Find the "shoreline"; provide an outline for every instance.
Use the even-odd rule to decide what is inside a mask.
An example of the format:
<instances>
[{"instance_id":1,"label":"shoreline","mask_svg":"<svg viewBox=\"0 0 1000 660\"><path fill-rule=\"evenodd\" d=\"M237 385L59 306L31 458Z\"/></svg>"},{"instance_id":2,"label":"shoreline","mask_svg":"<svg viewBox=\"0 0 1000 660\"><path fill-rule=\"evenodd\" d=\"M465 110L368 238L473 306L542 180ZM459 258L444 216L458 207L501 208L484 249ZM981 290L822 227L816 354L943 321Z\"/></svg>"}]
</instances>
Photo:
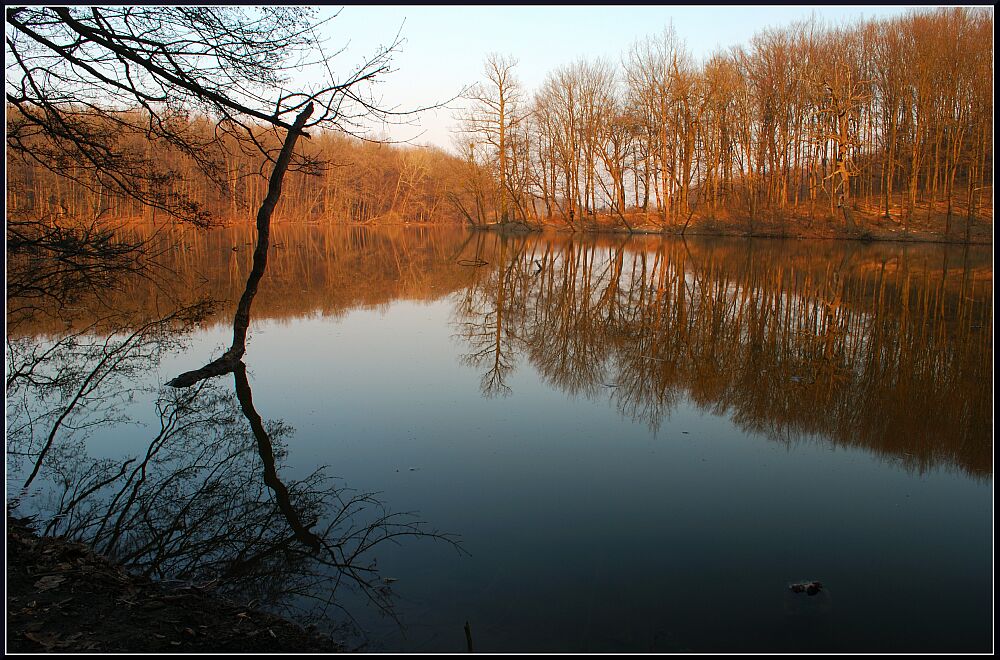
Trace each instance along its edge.
<instances>
[{"instance_id":1,"label":"shoreline","mask_svg":"<svg viewBox=\"0 0 1000 660\"><path fill-rule=\"evenodd\" d=\"M506 235L520 235L554 233L576 235L658 236L666 238L707 237L794 240L854 241L864 243L886 242L984 246L993 244L992 218L977 220L969 240L964 239L964 228L948 236L924 220L907 230L895 222L869 216L858 217L858 228L852 231L834 221L817 219L811 220L790 216L781 221L761 220L753 230L722 220L703 220L686 228L679 226L638 225L630 229L618 224L589 220L586 225L576 228L548 219L537 221L520 221L473 223L467 222L342 222L335 220L275 218L271 226L296 225L323 227L399 227L403 228L460 227L473 232L494 232ZM158 223L130 218L108 218L103 221L111 225L114 230L127 229L132 223L156 228L179 227L203 231L244 226L252 230L253 222L227 219L199 229L178 221Z\"/></svg>"},{"instance_id":2,"label":"shoreline","mask_svg":"<svg viewBox=\"0 0 1000 660\"><path fill-rule=\"evenodd\" d=\"M186 586L171 588L167 584L136 575L82 543L38 535L28 521L7 515L7 652L135 653L222 652L281 653L298 652L321 653L345 652L344 646L331 638L258 608L254 602L241 604L213 592L210 587Z\"/></svg>"},{"instance_id":3,"label":"shoreline","mask_svg":"<svg viewBox=\"0 0 1000 660\"><path fill-rule=\"evenodd\" d=\"M753 239L847 241L866 243L908 243L982 246L993 245L992 233L989 238L976 237L969 241L955 238L947 238L933 232L895 232L887 233L883 230L877 233L866 230L852 234L845 231L820 234L785 232L770 229L751 232L745 230L721 228L715 229L698 228L684 232L657 228L639 228L631 230L620 227L591 227L575 230L555 224L545 224L541 226L530 226L520 222L479 224L459 223L427 223L405 222L379 223L326 223L314 220L291 221L285 220L278 224L340 227L363 227L376 228L389 227L418 228L460 226L470 231L496 233L515 236L554 233L565 235L594 236L616 235L621 236L657 236L665 238L738 238ZM243 223L227 223L211 228L230 228Z\"/></svg>"},{"instance_id":4,"label":"shoreline","mask_svg":"<svg viewBox=\"0 0 1000 660\"><path fill-rule=\"evenodd\" d=\"M647 227L629 229L618 226L594 226L577 229L551 224L531 225L518 221L506 223L490 223L479 225L465 225L473 231L498 233L504 235L522 235L552 233L582 235L659 236L665 238L734 238L753 239L847 241L866 243L886 242L981 246L993 244L992 233L989 238L974 235L968 242L962 238L949 238L932 231L904 231L888 230L878 227L869 227L851 232L844 229L837 229L819 232L787 231L770 225L753 231L720 227L696 227L683 231L678 229Z\"/></svg>"}]
</instances>

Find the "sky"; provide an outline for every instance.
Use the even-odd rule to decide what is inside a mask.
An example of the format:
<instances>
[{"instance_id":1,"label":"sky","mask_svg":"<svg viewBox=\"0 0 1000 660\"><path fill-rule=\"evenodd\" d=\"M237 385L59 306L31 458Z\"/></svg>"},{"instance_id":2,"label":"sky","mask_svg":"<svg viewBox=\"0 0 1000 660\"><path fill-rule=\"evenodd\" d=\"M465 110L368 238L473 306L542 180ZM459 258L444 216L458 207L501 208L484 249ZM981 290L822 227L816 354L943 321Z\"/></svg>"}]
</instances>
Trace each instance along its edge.
<instances>
[{"instance_id":1,"label":"sky","mask_svg":"<svg viewBox=\"0 0 1000 660\"><path fill-rule=\"evenodd\" d=\"M398 32L404 40L392 61L394 70L377 86L377 96L385 106L411 109L449 102L466 86L483 80L483 62L490 52L513 56L518 62L515 75L529 93L538 88L548 72L582 58L605 57L617 64L634 41L662 31L670 22L691 53L699 60L734 45L747 44L754 33L770 27L782 27L811 16L838 25L860 18L888 16L905 13L906 6L617 6L352 6L321 8L320 16L339 15L323 27L322 36L329 38L328 53L335 48L347 47L331 62L335 75L345 74L380 46L392 44ZM455 100L446 108L421 113L409 124L377 128L392 140L453 150L454 113L463 101Z\"/></svg>"}]
</instances>

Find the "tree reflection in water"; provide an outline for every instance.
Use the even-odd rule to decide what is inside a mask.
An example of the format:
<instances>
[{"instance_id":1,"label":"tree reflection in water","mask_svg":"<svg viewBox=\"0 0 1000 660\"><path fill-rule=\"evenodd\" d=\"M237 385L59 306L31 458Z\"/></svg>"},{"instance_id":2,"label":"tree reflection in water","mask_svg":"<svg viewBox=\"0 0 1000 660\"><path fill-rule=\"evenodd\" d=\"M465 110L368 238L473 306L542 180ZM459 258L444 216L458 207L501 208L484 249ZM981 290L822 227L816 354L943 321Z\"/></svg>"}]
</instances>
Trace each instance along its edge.
<instances>
[{"instance_id":1,"label":"tree reflection in water","mask_svg":"<svg viewBox=\"0 0 1000 660\"><path fill-rule=\"evenodd\" d=\"M379 307L399 299L432 300L452 296L455 334L489 397L507 394L514 370L529 363L550 386L614 406L627 417L669 434L671 411L687 401L785 443L810 438L866 450L917 471L950 466L982 479L992 474L992 270L988 252L944 247L726 240L673 241L654 238L506 237L441 230L278 226L268 268L253 306L256 318L294 319L317 313L335 317L357 307ZM199 306L192 296L238 301L249 270L242 259L251 229L234 228L202 235L172 235L162 258L176 276L171 283L130 278L102 296L108 307L132 312L97 319L80 310L66 325L41 316L7 328L8 486L22 512L35 512L48 532L91 542L148 575L215 585L243 597L299 608L312 597L316 615L343 601L331 595L350 585L363 590L381 608L392 603L366 553L376 541L427 531L410 517L391 515L373 498L344 489L319 472L297 480L281 479L290 427L257 414L242 361L232 363L235 393L221 380L200 381L185 390L155 390L157 432L129 457L96 458L90 440L129 419L129 396L142 397L143 373L154 373L165 350L175 352L193 324L231 321L232 308ZM158 310L189 310L171 320ZM20 494L37 462L38 474Z\"/></svg>"},{"instance_id":2,"label":"tree reflection in water","mask_svg":"<svg viewBox=\"0 0 1000 660\"><path fill-rule=\"evenodd\" d=\"M842 445L861 447L920 471L941 464L958 466L973 475L991 475L992 268L985 256L941 246L912 247L718 240L693 242L633 239L627 244L599 239L490 237L497 245L479 250L496 263L478 270L457 300L454 324L467 351L464 361L483 370L483 395L510 392L507 380L519 356L525 356L548 383L572 394L608 399L626 417L660 430L683 397L714 414L728 414L745 431L764 433L785 442L816 435Z\"/></svg>"},{"instance_id":3,"label":"tree reflection in water","mask_svg":"<svg viewBox=\"0 0 1000 660\"><path fill-rule=\"evenodd\" d=\"M8 480L34 473L8 508L36 516L42 533L83 541L143 575L195 585L209 584L246 602L258 600L280 610L292 610L300 620L328 621L329 608L340 608L337 588L360 589L378 609L392 613L392 594L371 562L370 552L377 544L406 535L452 539L428 529L410 515L389 512L374 495L344 489L318 470L304 478L285 483L279 476L291 428L282 422L265 423L255 410L244 365L235 370L236 395L218 382L206 380L188 389L162 388L155 401L158 430L142 450L122 458L95 458L88 450L88 435L129 420L121 407L138 391L136 375L155 368L166 349L180 342L172 317L138 332L97 338L79 333L44 347L25 338L8 344L8 396Z\"/></svg>"},{"instance_id":4,"label":"tree reflection in water","mask_svg":"<svg viewBox=\"0 0 1000 660\"><path fill-rule=\"evenodd\" d=\"M293 429L281 422L265 423L255 408L243 356L251 302L262 270L255 268L234 320L234 346L222 357L169 383L175 386L158 390L155 405L159 429L143 451L125 458L94 458L88 450L88 437L99 430L130 421L123 408L146 387L141 374L155 371L166 352L180 348L184 335L210 315L211 305L203 302L150 322L147 314L110 316L53 339L41 335L7 336L8 478L27 473L18 495L7 506L35 516L43 533L82 541L144 575L202 587L208 585L246 601L259 601L279 610L292 610L297 619L331 624L331 607L350 617L337 593L340 588L360 591L380 612L393 615L393 592L380 575L370 552L379 544L408 536L440 539L459 549L454 536L429 529L411 514L390 512L376 496L339 486L319 469L304 478L286 483L280 476L285 443ZM213 378L233 373L236 397Z\"/></svg>"}]
</instances>

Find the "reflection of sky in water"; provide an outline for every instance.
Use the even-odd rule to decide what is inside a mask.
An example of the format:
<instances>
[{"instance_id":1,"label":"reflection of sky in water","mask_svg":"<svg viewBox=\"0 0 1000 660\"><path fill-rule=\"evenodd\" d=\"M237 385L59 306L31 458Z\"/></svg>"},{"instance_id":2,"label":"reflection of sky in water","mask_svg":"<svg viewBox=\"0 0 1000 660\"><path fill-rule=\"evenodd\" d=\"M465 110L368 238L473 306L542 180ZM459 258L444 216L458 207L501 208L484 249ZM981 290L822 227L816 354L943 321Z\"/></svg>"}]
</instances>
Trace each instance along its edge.
<instances>
[{"instance_id":1,"label":"reflection of sky in water","mask_svg":"<svg viewBox=\"0 0 1000 660\"><path fill-rule=\"evenodd\" d=\"M622 416L612 399L614 390L600 385L588 400L547 384L523 352L516 352L508 397L483 398L479 388L483 370L462 363L470 346L456 335L455 310L460 292L431 302L394 301L375 309L358 309L334 318L311 313L295 319L254 319L246 358L256 409L265 420L282 420L294 427L281 475L285 480L300 479L322 464L347 487L377 492L393 511L414 511L433 528L459 534L472 557L459 556L443 543L412 539L378 549L379 568L394 582L406 634L353 603L351 609L371 631L377 648L464 651L463 623L470 620L477 650L942 650L983 649L990 629L991 476L974 477L946 462L919 473L890 451L880 456L819 437L797 437L787 443L746 431L730 419L694 405L683 393L654 434L645 422ZM152 377L161 383L222 353L232 336L224 322L196 333L181 354L168 357ZM100 432L91 443L94 454L127 452L152 430L127 426ZM828 588L817 598L789 594L788 583L820 579ZM153 408L142 395L133 409L139 420ZM231 390L231 375L218 380Z\"/></svg>"},{"instance_id":2,"label":"reflection of sky in water","mask_svg":"<svg viewBox=\"0 0 1000 660\"><path fill-rule=\"evenodd\" d=\"M872 649L976 647L988 629L990 480L970 479L952 468L936 468L920 476L893 461L813 438L786 444L742 432L726 418L702 412L684 398L654 436L645 424L624 419L611 403L595 403L546 386L522 355L509 381L510 397L486 399L479 394L479 371L458 362L465 347L453 334L451 300L428 303L397 302L385 310L358 310L337 320L316 318L289 323L264 320L254 324L247 359L257 410L266 419L283 419L295 428L283 477L297 479L323 463L349 487L379 492L393 510L413 510L437 529L458 532L472 557L460 557L443 544L414 540L376 552L383 574L400 579L394 586L408 630L404 639L389 621L361 617L387 648L463 650L463 621L471 620L477 648L522 650L605 649ZM183 358L164 362L161 380L191 366L191 357L226 342L225 327L198 336ZM821 600L785 593L788 582L819 578L829 587Z\"/></svg>"}]
</instances>

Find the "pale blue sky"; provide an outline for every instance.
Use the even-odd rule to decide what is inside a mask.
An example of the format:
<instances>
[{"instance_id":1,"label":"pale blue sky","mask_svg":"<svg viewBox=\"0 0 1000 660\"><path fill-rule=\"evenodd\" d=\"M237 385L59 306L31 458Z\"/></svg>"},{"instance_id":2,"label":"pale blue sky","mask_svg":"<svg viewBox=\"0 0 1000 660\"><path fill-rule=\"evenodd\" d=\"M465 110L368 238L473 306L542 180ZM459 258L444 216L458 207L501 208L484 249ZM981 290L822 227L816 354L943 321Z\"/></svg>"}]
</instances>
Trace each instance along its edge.
<instances>
[{"instance_id":1,"label":"pale blue sky","mask_svg":"<svg viewBox=\"0 0 1000 660\"><path fill-rule=\"evenodd\" d=\"M901 14L908 8L899 6L801 6L727 6L705 7L679 6L469 6L345 6L325 31L332 45L342 46L348 38L351 46L333 62L335 72L345 71L378 46L391 43L400 27L405 41L393 61L395 70L378 88L385 104L411 108L446 101L467 85L481 80L484 57L491 52L513 55L519 62L516 75L529 92L535 90L549 71L583 57L606 57L616 64L634 41L661 31L670 21L695 57L702 58L716 50L747 42L760 29L785 25L812 15L837 25L857 18ZM421 114L418 126L390 127L387 132L393 139L450 148L453 111L440 110ZM325 16L337 10L333 7L320 10Z\"/></svg>"}]
</instances>

